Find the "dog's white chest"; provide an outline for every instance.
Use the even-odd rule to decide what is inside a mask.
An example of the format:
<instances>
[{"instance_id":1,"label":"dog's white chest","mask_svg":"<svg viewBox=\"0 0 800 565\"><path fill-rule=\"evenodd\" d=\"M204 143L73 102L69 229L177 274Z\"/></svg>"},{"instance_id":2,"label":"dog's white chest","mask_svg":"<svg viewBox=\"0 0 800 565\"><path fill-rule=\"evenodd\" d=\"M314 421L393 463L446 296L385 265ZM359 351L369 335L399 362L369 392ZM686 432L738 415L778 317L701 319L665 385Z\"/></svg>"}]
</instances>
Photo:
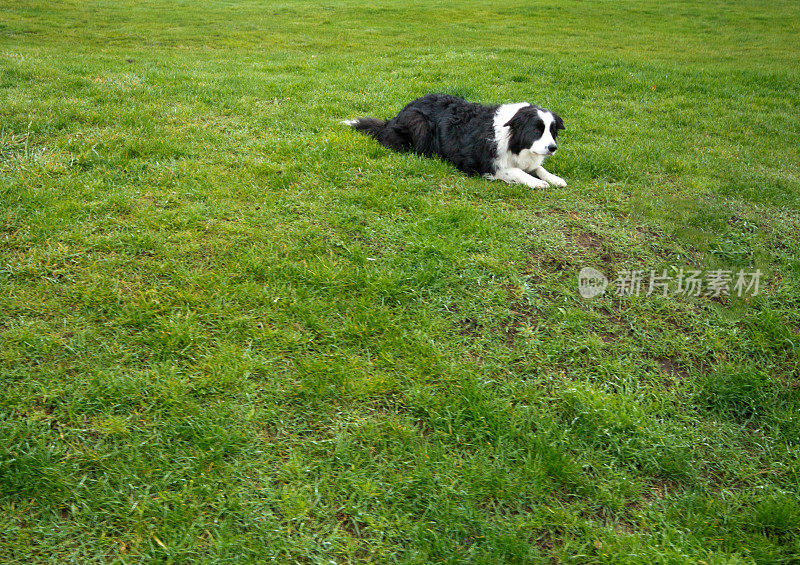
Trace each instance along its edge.
<instances>
[{"instance_id":1,"label":"dog's white chest","mask_svg":"<svg viewBox=\"0 0 800 565\"><path fill-rule=\"evenodd\" d=\"M540 166L544 161L546 157L542 155L535 154L529 150L524 150L517 155L509 154L509 159L511 167L518 168L528 171L531 171Z\"/></svg>"}]
</instances>

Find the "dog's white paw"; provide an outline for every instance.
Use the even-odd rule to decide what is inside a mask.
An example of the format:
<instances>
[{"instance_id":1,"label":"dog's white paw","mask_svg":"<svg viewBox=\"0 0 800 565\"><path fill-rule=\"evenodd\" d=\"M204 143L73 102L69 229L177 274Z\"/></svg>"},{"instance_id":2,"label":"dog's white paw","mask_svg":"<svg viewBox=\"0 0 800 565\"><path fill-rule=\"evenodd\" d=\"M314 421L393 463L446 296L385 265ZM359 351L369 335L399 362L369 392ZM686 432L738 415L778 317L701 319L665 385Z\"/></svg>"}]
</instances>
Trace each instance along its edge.
<instances>
[{"instance_id":1,"label":"dog's white paw","mask_svg":"<svg viewBox=\"0 0 800 565\"><path fill-rule=\"evenodd\" d=\"M530 181L526 184L531 188L538 189L542 189L549 188L549 183L543 180L539 179L535 179Z\"/></svg>"},{"instance_id":2,"label":"dog's white paw","mask_svg":"<svg viewBox=\"0 0 800 565\"><path fill-rule=\"evenodd\" d=\"M548 179L548 182L553 185L557 187L566 187L567 185L566 181L558 176L552 175L552 177Z\"/></svg>"}]
</instances>

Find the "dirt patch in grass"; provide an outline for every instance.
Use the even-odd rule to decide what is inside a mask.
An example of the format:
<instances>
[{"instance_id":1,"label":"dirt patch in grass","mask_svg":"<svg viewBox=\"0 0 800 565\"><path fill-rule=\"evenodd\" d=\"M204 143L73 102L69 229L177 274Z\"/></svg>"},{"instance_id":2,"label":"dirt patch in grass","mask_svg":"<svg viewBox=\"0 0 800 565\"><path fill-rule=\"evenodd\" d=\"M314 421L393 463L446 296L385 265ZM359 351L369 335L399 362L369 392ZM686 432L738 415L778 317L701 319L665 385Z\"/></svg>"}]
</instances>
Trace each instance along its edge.
<instances>
[{"instance_id":1,"label":"dirt patch in grass","mask_svg":"<svg viewBox=\"0 0 800 565\"><path fill-rule=\"evenodd\" d=\"M483 329L483 325L473 318L466 318L458 322L459 332L460 335L468 337L476 337L481 334Z\"/></svg>"},{"instance_id":2,"label":"dirt patch in grass","mask_svg":"<svg viewBox=\"0 0 800 565\"><path fill-rule=\"evenodd\" d=\"M589 251L596 251L604 249L604 240L599 235L587 232L581 232L571 238L572 243L584 250Z\"/></svg>"},{"instance_id":3,"label":"dirt patch in grass","mask_svg":"<svg viewBox=\"0 0 800 565\"><path fill-rule=\"evenodd\" d=\"M616 264L628 257L624 254L613 249L610 242L605 238L598 234L583 230L576 231L565 229L564 232L565 238L575 247L581 250L584 255L597 257L600 266L605 265Z\"/></svg>"},{"instance_id":4,"label":"dirt patch in grass","mask_svg":"<svg viewBox=\"0 0 800 565\"><path fill-rule=\"evenodd\" d=\"M668 387L686 380L690 377L690 373L685 369L672 357L660 357L655 359L655 361L666 377L662 382Z\"/></svg>"}]
</instances>

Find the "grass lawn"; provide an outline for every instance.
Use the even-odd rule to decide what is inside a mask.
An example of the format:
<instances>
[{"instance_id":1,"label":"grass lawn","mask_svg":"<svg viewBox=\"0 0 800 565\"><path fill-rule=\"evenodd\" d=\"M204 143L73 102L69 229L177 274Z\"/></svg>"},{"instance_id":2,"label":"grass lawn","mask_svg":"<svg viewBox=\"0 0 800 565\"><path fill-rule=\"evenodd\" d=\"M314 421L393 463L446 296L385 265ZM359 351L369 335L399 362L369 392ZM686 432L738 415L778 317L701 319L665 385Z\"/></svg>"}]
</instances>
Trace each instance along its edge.
<instances>
[{"instance_id":1,"label":"grass lawn","mask_svg":"<svg viewBox=\"0 0 800 565\"><path fill-rule=\"evenodd\" d=\"M800 20L796 2L608 2L309 2L0 0L0 563L707 563L798 563L800 555ZM491 104L527 100L558 111L567 125L547 169L567 180L568 187L542 190L466 177L446 163L391 152L337 122L359 116L390 117L413 97L440 91ZM682 270L733 273L729 296L656 291L617 295L614 278L625 270L677 274ZM586 300L578 294L578 272L592 266L612 280L604 295ZM737 272L761 272L759 292L734 293Z\"/></svg>"}]
</instances>

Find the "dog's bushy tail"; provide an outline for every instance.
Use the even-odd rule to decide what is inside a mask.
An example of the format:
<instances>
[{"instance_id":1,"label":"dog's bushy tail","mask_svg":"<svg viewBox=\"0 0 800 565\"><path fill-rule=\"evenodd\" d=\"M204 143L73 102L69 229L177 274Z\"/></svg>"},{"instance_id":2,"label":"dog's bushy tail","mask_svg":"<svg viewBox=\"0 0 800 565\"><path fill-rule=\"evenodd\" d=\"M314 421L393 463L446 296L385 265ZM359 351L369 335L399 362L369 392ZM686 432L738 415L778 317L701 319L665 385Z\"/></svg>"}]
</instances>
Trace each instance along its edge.
<instances>
[{"instance_id":1,"label":"dog's bushy tail","mask_svg":"<svg viewBox=\"0 0 800 565\"><path fill-rule=\"evenodd\" d=\"M380 141L380 137L384 132L386 128L386 122L376 118L365 117L351 120L344 120L342 123L371 136Z\"/></svg>"},{"instance_id":2,"label":"dog's bushy tail","mask_svg":"<svg viewBox=\"0 0 800 565\"><path fill-rule=\"evenodd\" d=\"M388 122L375 118L365 117L352 120L345 120L342 123L371 136L384 146L399 151L405 151L409 149L410 145L409 133L393 122Z\"/></svg>"}]
</instances>

